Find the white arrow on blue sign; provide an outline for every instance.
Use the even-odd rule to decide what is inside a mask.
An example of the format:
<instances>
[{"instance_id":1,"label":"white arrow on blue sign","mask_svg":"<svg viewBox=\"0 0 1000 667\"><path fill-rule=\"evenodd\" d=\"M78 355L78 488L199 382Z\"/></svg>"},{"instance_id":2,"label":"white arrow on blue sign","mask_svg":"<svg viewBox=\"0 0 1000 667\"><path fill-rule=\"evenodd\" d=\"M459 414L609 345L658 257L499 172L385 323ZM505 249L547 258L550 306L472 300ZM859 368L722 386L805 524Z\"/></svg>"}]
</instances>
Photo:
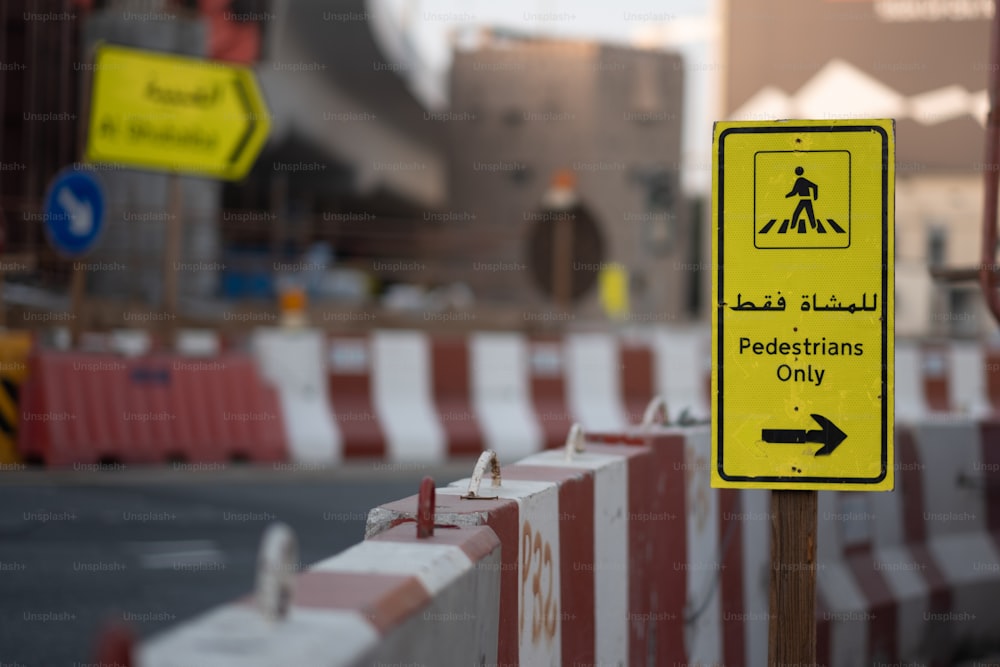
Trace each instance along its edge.
<instances>
[{"instance_id":1,"label":"white arrow on blue sign","mask_svg":"<svg viewBox=\"0 0 1000 667\"><path fill-rule=\"evenodd\" d=\"M44 217L48 238L54 249L66 256L75 257L85 254L96 244L103 226L104 216L104 197L99 183L89 172L72 167L67 167L59 172L52 181L46 194Z\"/></svg>"}]
</instances>

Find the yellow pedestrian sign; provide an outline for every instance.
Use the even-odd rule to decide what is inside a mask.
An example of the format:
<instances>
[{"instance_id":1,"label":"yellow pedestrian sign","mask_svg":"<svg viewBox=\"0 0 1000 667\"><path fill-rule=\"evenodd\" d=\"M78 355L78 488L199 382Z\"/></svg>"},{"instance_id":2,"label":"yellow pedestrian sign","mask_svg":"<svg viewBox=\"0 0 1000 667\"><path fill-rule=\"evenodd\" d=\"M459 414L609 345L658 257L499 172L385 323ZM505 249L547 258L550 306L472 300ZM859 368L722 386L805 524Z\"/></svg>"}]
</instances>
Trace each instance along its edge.
<instances>
[{"instance_id":1,"label":"yellow pedestrian sign","mask_svg":"<svg viewBox=\"0 0 1000 667\"><path fill-rule=\"evenodd\" d=\"M715 124L713 150L712 486L719 487L784 489L891 490L893 486L893 321L894 123L883 119L840 121L719 122Z\"/></svg>"},{"instance_id":2,"label":"yellow pedestrian sign","mask_svg":"<svg viewBox=\"0 0 1000 667\"><path fill-rule=\"evenodd\" d=\"M85 160L89 162L115 163L135 167L179 173L197 174L225 180L240 180L246 175L266 141L270 125L268 113L253 72L249 68L207 60L104 44L96 50Z\"/></svg>"}]
</instances>

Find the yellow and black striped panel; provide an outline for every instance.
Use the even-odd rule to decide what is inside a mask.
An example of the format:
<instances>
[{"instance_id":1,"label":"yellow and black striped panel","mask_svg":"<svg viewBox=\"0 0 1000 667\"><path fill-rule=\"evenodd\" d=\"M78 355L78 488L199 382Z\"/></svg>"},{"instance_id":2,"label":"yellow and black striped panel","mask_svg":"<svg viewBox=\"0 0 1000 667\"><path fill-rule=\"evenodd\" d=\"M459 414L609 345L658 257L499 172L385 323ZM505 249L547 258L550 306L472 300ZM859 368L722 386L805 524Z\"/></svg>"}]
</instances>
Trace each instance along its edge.
<instances>
[{"instance_id":1,"label":"yellow and black striped panel","mask_svg":"<svg viewBox=\"0 0 1000 667\"><path fill-rule=\"evenodd\" d=\"M0 332L0 464L19 463L20 459L17 448L17 434L20 422L19 403L20 389L27 376L27 359L31 346L31 336L29 332Z\"/></svg>"}]
</instances>

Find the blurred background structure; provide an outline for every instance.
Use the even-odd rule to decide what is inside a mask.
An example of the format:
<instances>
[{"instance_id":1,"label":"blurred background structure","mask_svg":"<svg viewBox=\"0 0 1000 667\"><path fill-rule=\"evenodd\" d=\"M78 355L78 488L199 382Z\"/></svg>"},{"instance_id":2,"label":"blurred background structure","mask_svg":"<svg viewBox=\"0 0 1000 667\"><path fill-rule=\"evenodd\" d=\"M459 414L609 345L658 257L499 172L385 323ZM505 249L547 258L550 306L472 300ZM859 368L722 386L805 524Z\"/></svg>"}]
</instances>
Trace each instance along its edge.
<instances>
[{"instance_id":1,"label":"blurred background structure","mask_svg":"<svg viewBox=\"0 0 1000 667\"><path fill-rule=\"evenodd\" d=\"M706 421L710 418L711 138L715 119L896 118L896 402L898 493L879 496L892 509L872 511L861 493L829 492L822 523L846 560L818 576L848 603L825 614L831 647L858 656L865 641L886 665L994 635L1000 535L996 414L1000 409L1000 347L977 284L983 190L987 79L999 66L988 53L993 0L563 0L0 0L0 499L0 598L0 649L0 664L80 664L101 616L113 612L147 635L245 591L262 522L287 521L303 536L303 562L317 560L360 539L369 507L413 491L428 466L465 460L491 448L506 462L563 444L574 422L590 433L622 433L648 418L687 434L662 486L682 502L672 509L703 531L698 554L764 538L770 516L759 493L738 511L709 486ZM202 59L205 67L240 66L252 70L271 113L267 141L245 179L230 181L85 161L97 46L104 43ZM53 247L45 199L57 174L70 167L91 173L104 189L106 225L94 249L74 260ZM737 571L677 561L661 568L688 582L677 593L676 647L715 612L690 592L722 593ZM766 612L732 617L759 655ZM763 591L767 557L747 562L747 601ZM945 612L980 611L978 621L958 626ZM467 473L465 465L440 471L438 483ZM869 559L887 541L897 561ZM863 609L871 640L852 624ZM878 653L898 639L907 651Z\"/></svg>"},{"instance_id":2,"label":"blurred background structure","mask_svg":"<svg viewBox=\"0 0 1000 667\"><path fill-rule=\"evenodd\" d=\"M864 2L809 0L788 5L767 0L730 3L726 12L725 49L728 55L723 91L725 115L733 119L889 117L897 120L896 211L896 334L911 336L976 337L996 329L982 299L972 270L977 263L982 218L984 130L988 108L987 79L995 64L990 64L989 37L994 5L990 0L963 2L922 2L915 0L872 0Z\"/></svg>"},{"instance_id":3,"label":"blurred background structure","mask_svg":"<svg viewBox=\"0 0 1000 667\"><path fill-rule=\"evenodd\" d=\"M173 217L181 229L182 247L173 269L178 275L179 323L233 329L274 316L280 292L293 284L306 291L313 320L341 329L367 329L375 318L383 326L528 329L625 323L705 321L707 288L708 133L712 119L891 117L898 119L897 332L902 335L983 336L994 330L970 275L977 254L988 61L988 26L994 7L988 0L807 0L789 8L771 0L680 3L675 13L627 7L610 18L594 7L505 8L412 0L326 3L312 0L35 0L1 3L4 24L0 198L3 226L4 313L8 321L34 326L28 313L71 309L68 292L74 267L86 271L86 296L77 322L84 330L134 326L122 313L160 308L164 298L164 243ZM63 259L46 243L41 201L55 172L79 161L85 136L93 48L99 40L249 65L256 70L272 115L272 133L250 176L236 184L180 175L180 208L169 208L169 175L93 164L109 199L106 230L98 247L80 262Z\"/></svg>"},{"instance_id":4,"label":"blurred background structure","mask_svg":"<svg viewBox=\"0 0 1000 667\"><path fill-rule=\"evenodd\" d=\"M401 17L379 3L263 2L120 1L38 2L32 12L73 17L62 21L24 21L14 3L5 3L6 59L27 65L6 75L3 154L14 165L26 166L0 175L7 250L26 262L6 272L8 319L33 322L24 312L70 309L66 294L74 268L86 270L86 295L78 323L84 330L121 327L124 312L160 307L164 297L163 250L172 222L181 227L182 249L172 266L178 277L180 323L227 328L256 318L233 313L277 310L277 294L291 282L306 290L317 322L325 318L342 328L379 322L431 327L488 326L518 329L617 319L686 321L703 313L698 274L703 221L680 189L683 63L674 53L503 29L454 30L454 65L449 76L424 66L409 29L419 3L407 4ZM62 260L45 242L41 200L55 171L78 160L86 125L93 47L100 41L254 65L272 114L272 133L250 176L235 185L180 175L180 209L169 204L169 175L95 164L109 201L106 228L99 246L82 261ZM52 133L23 111L38 108L68 114ZM561 176L565 195L552 189Z\"/></svg>"}]
</instances>

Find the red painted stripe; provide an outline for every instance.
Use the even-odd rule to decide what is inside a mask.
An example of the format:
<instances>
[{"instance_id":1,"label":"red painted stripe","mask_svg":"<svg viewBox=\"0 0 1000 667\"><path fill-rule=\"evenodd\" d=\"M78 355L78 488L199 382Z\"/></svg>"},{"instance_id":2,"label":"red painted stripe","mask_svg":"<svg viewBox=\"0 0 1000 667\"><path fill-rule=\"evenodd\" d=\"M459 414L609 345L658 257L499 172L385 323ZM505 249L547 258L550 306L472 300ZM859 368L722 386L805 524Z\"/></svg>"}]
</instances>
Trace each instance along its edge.
<instances>
[{"instance_id":1,"label":"red painted stripe","mask_svg":"<svg viewBox=\"0 0 1000 667\"><path fill-rule=\"evenodd\" d=\"M1000 550L1000 421L982 421L980 425L981 441L981 470L972 472L973 477L972 484L983 484L985 499L987 526L998 550Z\"/></svg>"},{"instance_id":2,"label":"red painted stripe","mask_svg":"<svg viewBox=\"0 0 1000 667\"><path fill-rule=\"evenodd\" d=\"M202 462L225 461L235 457L261 462L286 461L287 454L278 399L275 390L264 382L251 359L242 355L229 354L213 359L210 363L218 362L218 367L202 368L191 366L192 360L161 356L156 362L137 366L158 379L147 383L128 379L131 396L144 401L143 408L155 414L170 414L172 418L151 421L145 437L136 437L131 442L142 443L144 455L158 462L173 458Z\"/></svg>"},{"instance_id":3,"label":"red painted stripe","mask_svg":"<svg viewBox=\"0 0 1000 667\"><path fill-rule=\"evenodd\" d=\"M329 343L330 357L336 361L338 346L357 351L362 355L357 366L350 365L340 368L336 362L330 362L328 391L334 417L343 439L343 455L345 459L356 458L385 459L387 454L385 439L376 408L372 399L371 351L366 338L334 338Z\"/></svg>"},{"instance_id":4,"label":"red painted stripe","mask_svg":"<svg viewBox=\"0 0 1000 667\"><path fill-rule=\"evenodd\" d=\"M251 436L246 430L249 421L234 421L232 414L238 414L244 410L242 392L246 382L250 381L248 374L233 365L225 375L212 373L205 379L207 386L207 403L200 406L195 406L193 410L202 411L206 414L206 420L213 442L211 449L213 459L224 460L234 455L247 456L245 444L240 445L240 439ZM237 420L247 419L238 416Z\"/></svg>"},{"instance_id":5,"label":"red painted stripe","mask_svg":"<svg viewBox=\"0 0 1000 667\"><path fill-rule=\"evenodd\" d=\"M193 436L191 440L185 441L188 445L183 453L188 460L197 459L196 451L203 451L210 454L213 460L218 460L222 457L218 451L218 441L213 435L213 420L209 409L197 409L210 407L213 401L217 400L218 389L213 377L209 376L205 381L199 382L192 377L193 382L187 383L181 389L188 406L188 417L184 419L185 426Z\"/></svg>"},{"instance_id":6,"label":"red painted stripe","mask_svg":"<svg viewBox=\"0 0 1000 667\"><path fill-rule=\"evenodd\" d=\"M588 445L588 451L625 456L628 474L629 532L629 651L636 659L651 656L653 665L670 665L685 662L684 609L686 598L686 522L684 485L674 483L684 470L684 438L680 433L647 437L648 446ZM436 512L437 522L489 525L504 544L519 544L520 521L517 502L510 500L463 500L456 496L437 494ZM499 660L503 664L518 664L518 616L519 554L511 548L502 551ZM504 479L550 478L553 468L514 465L504 469ZM417 495L381 506L405 520L416 518ZM570 572L564 580L564 594L580 595L582 590L593 590L592 575L586 585L569 586L575 574ZM564 635L576 632L571 619L564 618ZM560 496L560 504L585 501ZM565 474L555 467L556 475L580 475L580 470ZM591 636L586 648L581 650L592 651ZM577 488L576 493L586 497L586 491ZM593 546L587 557L593 563ZM571 643L566 650L578 650Z\"/></svg>"},{"instance_id":7,"label":"red painted stripe","mask_svg":"<svg viewBox=\"0 0 1000 667\"><path fill-rule=\"evenodd\" d=\"M253 359L249 357L230 355L222 358L236 360L247 369L248 407L256 414L266 414L269 418L252 422L247 422L247 426L251 431L254 443L252 456L256 461L277 462L290 460L285 436L284 419L276 389L267 383L259 372Z\"/></svg>"},{"instance_id":8,"label":"red painted stripe","mask_svg":"<svg viewBox=\"0 0 1000 667\"><path fill-rule=\"evenodd\" d=\"M871 659L888 659L895 662L899 660L899 644L897 618L897 603L887 580L878 567L872 551L871 537L864 540L842 545L842 558L850 569L866 601L865 612L869 614L867 656Z\"/></svg>"},{"instance_id":9,"label":"red painted stripe","mask_svg":"<svg viewBox=\"0 0 1000 667\"><path fill-rule=\"evenodd\" d=\"M253 414L257 412L253 399L248 393L254 385L253 369L249 366L234 361L225 373L208 373L209 391L209 410L208 421L215 435L214 456L223 460L235 457L245 457L251 460L257 460L260 454L256 447L250 445L268 422Z\"/></svg>"},{"instance_id":10,"label":"red painted stripe","mask_svg":"<svg viewBox=\"0 0 1000 667\"><path fill-rule=\"evenodd\" d=\"M204 451L213 455L212 445L207 442L206 424L207 414L193 406L205 406L211 389L207 386L211 380L211 376L205 381L197 381L193 374L178 375L174 384L175 397L183 406L184 418L178 419L175 430L176 439L166 454L170 458L181 460L189 460L191 454L196 451Z\"/></svg>"},{"instance_id":11,"label":"red painted stripe","mask_svg":"<svg viewBox=\"0 0 1000 667\"><path fill-rule=\"evenodd\" d=\"M56 368L60 378L65 380L72 389L74 401L59 406L54 412L59 413L70 407L76 416L72 421L79 430L74 443L74 449L78 447L82 449L92 448L104 452L121 452L124 442L134 443L128 452L129 456L126 460L141 461L148 460L143 454L145 442L142 438L125 438L114 440L109 437L113 425L121 424L132 429L142 426L137 422L124 420L125 411L131 411L128 394L124 403L99 405L95 399L103 393L100 388L93 385L96 373L86 371L84 366L74 366L74 364L85 363L101 357L88 357L83 355L74 354L56 357ZM81 448L80 443L88 443Z\"/></svg>"},{"instance_id":12,"label":"red painted stripe","mask_svg":"<svg viewBox=\"0 0 1000 667\"><path fill-rule=\"evenodd\" d=\"M415 576L317 571L306 571L297 577L292 605L316 609L356 611L365 617L383 635L430 603L432 598L422 583Z\"/></svg>"},{"instance_id":13,"label":"red painted stripe","mask_svg":"<svg viewBox=\"0 0 1000 667\"><path fill-rule=\"evenodd\" d=\"M567 402L565 359L561 339L537 339L529 342L529 367L531 382L531 396L543 434L545 448L556 448L564 446L566 438L573 421Z\"/></svg>"},{"instance_id":14,"label":"red painted stripe","mask_svg":"<svg viewBox=\"0 0 1000 667\"><path fill-rule=\"evenodd\" d=\"M744 600L743 577L743 552L742 537L743 495L742 491L721 488L718 492L720 514L719 529L719 543L722 556L721 588L722 614L723 655L724 665L746 665L745 628L746 609Z\"/></svg>"},{"instance_id":15,"label":"red painted stripe","mask_svg":"<svg viewBox=\"0 0 1000 667\"><path fill-rule=\"evenodd\" d=\"M501 547L501 543L495 532L487 526L481 527L437 527L433 535L427 538L418 538L415 526L411 525L404 525L391 528L370 538L371 541L410 542L421 544L450 545L459 547L470 559L475 565Z\"/></svg>"},{"instance_id":16,"label":"red painted stripe","mask_svg":"<svg viewBox=\"0 0 1000 667\"><path fill-rule=\"evenodd\" d=\"M985 351L985 373L987 393L989 401L995 412L1000 412L1000 349L990 347Z\"/></svg>"},{"instance_id":17,"label":"red painted stripe","mask_svg":"<svg viewBox=\"0 0 1000 667\"><path fill-rule=\"evenodd\" d=\"M222 461L237 453L259 462L283 460L286 454L276 393L263 382L250 358L233 355L220 357L218 369L190 368L175 363L175 356L160 354L129 360L103 354L46 352L37 359L38 374L27 396L25 411L68 416L37 426L38 452L52 466L110 458L129 463L156 463L178 457L196 461ZM121 364L120 368L91 369L96 364Z\"/></svg>"},{"instance_id":18,"label":"red painted stripe","mask_svg":"<svg viewBox=\"0 0 1000 667\"><path fill-rule=\"evenodd\" d=\"M596 658L595 597L595 583L594 472L584 469L514 464L505 468L504 474L507 479L546 481L559 483L559 503L560 606L563 664L593 664Z\"/></svg>"},{"instance_id":19,"label":"red painted stripe","mask_svg":"<svg viewBox=\"0 0 1000 667\"><path fill-rule=\"evenodd\" d=\"M144 407L152 417L148 423L147 438L140 441L148 454L157 462L164 461L166 451L171 444L171 426L179 418L183 419L183 413L179 408L179 401L172 400L171 394L175 386L176 375L171 367L171 359L159 354L150 357L150 367L154 369L159 379L150 384L148 391L142 393L145 399ZM172 415L174 419L160 419L165 415ZM237 386L242 386L242 382L236 382ZM221 413L218 418L221 422Z\"/></svg>"},{"instance_id":20,"label":"red painted stripe","mask_svg":"<svg viewBox=\"0 0 1000 667\"><path fill-rule=\"evenodd\" d=\"M900 483L902 495L904 539L908 543L920 543L926 541L926 527L923 517L924 510L923 479L924 474L920 463L912 427L908 426L898 426L896 430L897 455L899 459Z\"/></svg>"},{"instance_id":21,"label":"red painted stripe","mask_svg":"<svg viewBox=\"0 0 1000 667\"><path fill-rule=\"evenodd\" d=\"M655 394L654 381L654 365L652 348L645 345L621 343L620 348L620 381L628 423L633 425L641 423L645 409Z\"/></svg>"},{"instance_id":22,"label":"red painted stripe","mask_svg":"<svg viewBox=\"0 0 1000 667\"><path fill-rule=\"evenodd\" d=\"M67 463L73 462L73 451L83 451L95 459L106 456L120 456L122 442L135 443L125 461L145 461L141 454L145 425L134 421L126 421L122 418L125 412L142 410L141 397L133 397L127 391L124 401L116 405L98 406L93 401L94 390L88 387L87 372L73 369L73 362L82 363L92 360L83 355L74 354L55 357L53 368L55 375L50 380L67 382L67 402L49 407L57 414L71 406L73 415L69 456ZM109 422L120 421L127 439L113 440L106 436L112 429Z\"/></svg>"},{"instance_id":23,"label":"red painted stripe","mask_svg":"<svg viewBox=\"0 0 1000 667\"><path fill-rule=\"evenodd\" d=\"M504 545L519 545L520 530L519 506L515 500L504 499L492 500L464 500L455 495L437 493L435 507L436 522L456 523L472 525L485 525L491 528ZM500 626L498 632L498 663L515 666L519 660L518 594L519 580L519 554L517 549L508 548L501 551L500 598ZM417 494L407 498L382 505L387 510L415 520L417 511ZM461 520L455 515L467 515L466 520ZM406 527L415 531L415 527Z\"/></svg>"},{"instance_id":24,"label":"red painted stripe","mask_svg":"<svg viewBox=\"0 0 1000 667\"><path fill-rule=\"evenodd\" d=\"M203 458L197 459L203 461L218 461L218 443L206 443L206 422L209 417L205 408L209 403L209 397L218 391L219 378L216 373L208 371L190 372L174 368L171 372L171 399L176 405L176 418L173 425L173 435L163 452L164 457L190 461L192 455L200 451Z\"/></svg>"},{"instance_id":25,"label":"red painted stripe","mask_svg":"<svg viewBox=\"0 0 1000 667\"><path fill-rule=\"evenodd\" d=\"M829 618L829 609L823 598L821 589L817 588L816 593L816 614L817 618L816 639L816 657L817 667L827 667L833 665L832 643L831 632L831 624Z\"/></svg>"},{"instance_id":26,"label":"red painted stripe","mask_svg":"<svg viewBox=\"0 0 1000 667\"><path fill-rule=\"evenodd\" d=\"M88 415L84 414L77 414L78 410L73 410L69 420L56 420L42 424L39 428L51 433L52 448L46 454L46 458L50 465L62 466L71 464L75 460L94 463L100 454L97 447L80 434ZM40 371L45 374L39 377L39 381L43 383L42 402L35 407L36 418L38 413L49 411L61 412L61 408L68 405L79 406L74 400L80 393L77 387L78 382L72 377L60 377L59 365L61 361L58 354L40 354Z\"/></svg>"},{"instance_id":27,"label":"red painted stripe","mask_svg":"<svg viewBox=\"0 0 1000 667\"><path fill-rule=\"evenodd\" d=\"M686 499L682 471L686 470L684 458L684 436L680 434L647 436L647 446L618 446L594 445L592 451L627 455L629 516L629 655L639 661L653 654L657 665L685 664L684 609L687 593Z\"/></svg>"},{"instance_id":28,"label":"red painted stripe","mask_svg":"<svg viewBox=\"0 0 1000 667\"><path fill-rule=\"evenodd\" d=\"M257 394L263 403L264 409L270 410L277 418L269 421L263 426L266 430L271 453L267 460L275 462L290 461L291 457L286 437L286 430L284 422L286 418L281 407L280 398L276 387L266 382L255 364L254 360L248 358L247 363L252 364L256 380L260 388Z\"/></svg>"},{"instance_id":29,"label":"red painted stripe","mask_svg":"<svg viewBox=\"0 0 1000 667\"><path fill-rule=\"evenodd\" d=\"M147 365L142 367L151 369L158 379L141 388L129 392L137 401L136 413L158 417L154 420L131 422L141 430L142 436L133 440L133 446L151 460L158 462L160 453L165 444L164 431L169 420L158 419L163 411L176 416L176 412L164 407L169 405L169 394L172 378L168 362L157 355L141 358ZM119 459L123 456L133 457L133 454L124 448L121 443L115 443L115 451L128 453L119 455ZM100 422L100 427L105 427L110 418ZM104 416L95 410L95 416ZM119 416L112 414L111 419Z\"/></svg>"},{"instance_id":30,"label":"red painted stripe","mask_svg":"<svg viewBox=\"0 0 1000 667\"><path fill-rule=\"evenodd\" d=\"M595 559L594 492L594 477L592 471L573 479L568 479L559 487L560 530L562 621L562 655L564 664L595 662L596 654L595 636L598 630L596 626L595 572L579 565L593 564ZM566 553L574 553L572 558L567 557Z\"/></svg>"},{"instance_id":31,"label":"red painted stripe","mask_svg":"<svg viewBox=\"0 0 1000 667\"><path fill-rule=\"evenodd\" d=\"M484 440L472 404L469 346L467 337L432 337L431 342L433 396L447 439L448 457L474 457L482 453Z\"/></svg>"},{"instance_id":32,"label":"red painted stripe","mask_svg":"<svg viewBox=\"0 0 1000 667\"><path fill-rule=\"evenodd\" d=\"M951 408L949 398L949 377L951 372L947 346L927 344L921 347L923 369L924 391L928 407L932 412L948 412Z\"/></svg>"},{"instance_id":33,"label":"red painted stripe","mask_svg":"<svg viewBox=\"0 0 1000 667\"><path fill-rule=\"evenodd\" d=\"M171 378L175 398L179 406L177 419L180 423L177 430L178 438L183 438L166 454L189 460L214 461L220 460L219 448L222 444L213 432L214 414L218 407L213 407L213 402L218 400L217 396L219 392L218 379L213 373L204 373L200 380L191 374L175 373Z\"/></svg>"},{"instance_id":34,"label":"red painted stripe","mask_svg":"<svg viewBox=\"0 0 1000 667\"><path fill-rule=\"evenodd\" d=\"M934 613L951 611L952 605L952 592L948 581L926 544L927 530L924 519L925 507L923 486L924 480L924 472L920 463L914 433L910 426L897 427L895 440L900 464L903 515L904 538L929 588L929 611Z\"/></svg>"},{"instance_id":35,"label":"red painted stripe","mask_svg":"<svg viewBox=\"0 0 1000 667\"><path fill-rule=\"evenodd\" d=\"M899 662L899 645L897 629L897 602L889 585L881 571L876 569L876 561L868 548L862 552L845 558L867 601L866 609L869 615L868 624L869 629L867 655L871 660L877 658L894 662Z\"/></svg>"}]
</instances>

